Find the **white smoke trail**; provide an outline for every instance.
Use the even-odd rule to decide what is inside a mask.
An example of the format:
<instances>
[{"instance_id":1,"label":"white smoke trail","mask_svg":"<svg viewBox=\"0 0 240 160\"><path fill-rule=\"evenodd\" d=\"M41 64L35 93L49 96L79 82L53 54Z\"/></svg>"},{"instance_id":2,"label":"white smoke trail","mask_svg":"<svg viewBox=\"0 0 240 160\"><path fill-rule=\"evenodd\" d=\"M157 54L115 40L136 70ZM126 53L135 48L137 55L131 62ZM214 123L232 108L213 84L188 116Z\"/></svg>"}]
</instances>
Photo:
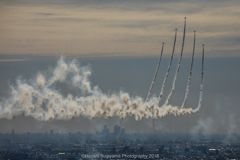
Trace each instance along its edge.
<instances>
[{"instance_id":1,"label":"white smoke trail","mask_svg":"<svg viewBox=\"0 0 240 160\"><path fill-rule=\"evenodd\" d=\"M177 32L177 28L175 31L175 35L173 49L169 64L166 75L164 79L160 93L158 100L158 104L160 102L162 98L165 85L170 71L172 61L175 49L176 40ZM152 121L153 129L154 134L156 130L155 127L155 119L153 119ZM151 111L153 112L154 115L155 110ZM149 98L145 99L148 100L148 99Z\"/></svg>"},{"instance_id":2,"label":"white smoke trail","mask_svg":"<svg viewBox=\"0 0 240 160\"><path fill-rule=\"evenodd\" d=\"M185 16L184 28L183 39L182 43L182 47L180 56L179 60L178 65L174 79L171 91L167 98L166 102L165 103L166 106L168 104L171 97L174 92L175 88L175 86L178 74L180 69L181 63L183 52L184 45L185 39L186 24L186 18Z\"/></svg>"},{"instance_id":3,"label":"white smoke trail","mask_svg":"<svg viewBox=\"0 0 240 160\"><path fill-rule=\"evenodd\" d=\"M156 70L154 77L149 90L147 96L146 100L144 101L148 101L150 97L152 88L153 88L155 82L158 72L160 64L162 57L163 50L164 46L164 42L162 43L162 47L161 54L160 55L158 64Z\"/></svg>"},{"instance_id":4,"label":"white smoke trail","mask_svg":"<svg viewBox=\"0 0 240 160\"><path fill-rule=\"evenodd\" d=\"M163 82L160 93L158 100L158 104L160 102L162 98L165 85L170 71L172 61L174 53L176 41L177 33L177 29L175 29L175 35L173 49L169 64L166 75Z\"/></svg>"},{"instance_id":5,"label":"white smoke trail","mask_svg":"<svg viewBox=\"0 0 240 160\"><path fill-rule=\"evenodd\" d=\"M169 114L179 115L190 114L194 113L192 109L178 109L178 106L166 105L159 107L158 104L158 98L154 97L145 103L141 97L136 97L130 98L129 94L121 92L117 94L109 95L103 94L97 86L91 88L88 77L91 73L88 67L79 67L75 59L69 65L61 57L56 68L53 72L52 77L48 78L41 74L37 75L36 81L37 85L31 85L18 79L16 87L12 87L12 95L0 103L0 118L5 118L12 119L19 115L30 116L38 120L49 121L56 119L62 119L66 120L81 116L90 117L88 118L101 117L110 118L114 116L119 116L120 118L124 118L128 115L135 116L135 120L141 120L143 117L148 118L161 118ZM62 82L70 77L73 85L89 95L78 97L74 97L70 94L66 97L52 87L53 83ZM48 85L45 85L46 81ZM60 75L59 73L64 73Z\"/></svg>"},{"instance_id":6,"label":"white smoke trail","mask_svg":"<svg viewBox=\"0 0 240 160\"><path fill-rule=\"evenodd\" d=\"M184 108L185 105L188 97L190 85L192 73L194 59L195 45L196 32L194 30L194 37L193 48L192 61L191 59L190 71L187 83L185 95L184 100L182 104L181 109Z\"/></svg>"},{"instance_id":7,"label":"white smoke trail","mask_svg":"<svg viewBox=\"0 0 240 160\"><path fill-rule=\"evenodd\" d=\"M202 66L201 79L200 92L199 96L199 100L198 107L192 111L195 113L197 113L201 107L203 94L203 87L204 83L203 85L204 79L204 45L203 43L203 47L202 60Z\"/></svg>"}]
</instances>

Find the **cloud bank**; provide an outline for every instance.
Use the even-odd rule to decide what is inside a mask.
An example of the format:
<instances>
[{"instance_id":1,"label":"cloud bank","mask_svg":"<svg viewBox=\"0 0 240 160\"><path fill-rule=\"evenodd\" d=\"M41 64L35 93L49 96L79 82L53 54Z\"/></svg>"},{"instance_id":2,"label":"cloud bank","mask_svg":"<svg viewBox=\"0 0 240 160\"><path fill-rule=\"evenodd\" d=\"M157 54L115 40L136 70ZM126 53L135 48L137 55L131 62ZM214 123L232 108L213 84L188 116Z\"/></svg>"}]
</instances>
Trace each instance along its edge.
<instances>
[{"instance_id":1,"label":"cloud bank","mask_svg":"<svg viewBox=\"0 0 240 160\"><path fill-rule=\"evenodd\" d=\"M153 0L147 1L139 1L135 0L131 1L120 1L116 0L112 1L107 0L101 1L57 1L53 0L47 1L29 1L22 0L18 1L1 1L0 10L1 15L0 20L1 25L0 28L0 47L1 49L0 54L19 54L51 55L92 56L98 57L107 56L157 56L161 49L161 42L165 41L165 54L171 55L172 33L176 27L181 30L183 16L189 19L187 30L193 31L193 27L199 33L198 42L208 44L206 51L209 53L207 57L224 57L239 56L239 35L236 33L240 33L239 11L240 1L219 1L215 2L201 1L157 1ZM191 57L191 48L186 46L185 50L188 54L184 55ZM176 43L176 49L181 49L181 44ZM188 39L185 44L192 43ZM198 45L195 49L198 50Z\"/></svg>"}]
</instances>

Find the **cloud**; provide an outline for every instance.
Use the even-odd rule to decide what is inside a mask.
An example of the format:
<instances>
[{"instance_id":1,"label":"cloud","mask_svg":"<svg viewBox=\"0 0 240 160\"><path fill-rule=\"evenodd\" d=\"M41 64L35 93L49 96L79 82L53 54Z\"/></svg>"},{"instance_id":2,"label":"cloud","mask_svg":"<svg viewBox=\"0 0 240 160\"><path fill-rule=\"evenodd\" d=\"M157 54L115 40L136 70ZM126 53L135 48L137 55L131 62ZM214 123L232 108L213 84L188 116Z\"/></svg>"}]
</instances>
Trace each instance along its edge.
<instances>
[{"instance_id":1,"label":"cloud","mask_svg":"<svg viewBox=\"0 0 240 160\"><path fill-rule=\"evenodd\" d=\"M171 53L174 29L178 28L177 50L180 50L181 39L183 26L183 18L187 16L187 28L185 52L192 52L192 44L193 30L197 31L196 51L202 43L206 44L206 52L212 53L213 58L223 54L214 54L218 50L229 50L231 56L238 56L235 51L239 52L240 48L238 44L240 38L235 35L240 32L239 12L240 2L236 1L227 2L223 1L212 2L204 1L191 1L185 0L177 1L173 0L169 1L163 0L159 1L155 0L146 1L142 0L121 1L117 0L105 0L99 1L95 0L87 1L79 0L61 1L52 0L34 1L19 0L21 1L12 0L14 1L1 1L0 10L1 15L0 20L1 25L0 28L0 47L1 49L0 54L42 54L46 55L51 54L55 55L57 54L78 55L107 54L118 53L122 55L126 55L130 53L134 56L146 55L149 56L157 56L161 48L159 45L164 41L166 45L163 55Z\"/></svg>"},{"instance_id":2,"label":"cloud","mask_svg":"<svg viewBox=\"0 0 240 160\"><path fill-rule=\"evenodd\" d=\"M56 14L53 13L36 13L36 14L44 16L51 16Z\"/></svg>"},{"instance_id":3,"label":"cloud","mask_svg":"<svg viewBox=\"0 0 240 160\"><path fill-rule=\"evenodd\" d=\"M30 59L3 59L5 60L0 60L0 62L9 62L22 61L30 61Z\"/></svg>"}]
</instances>

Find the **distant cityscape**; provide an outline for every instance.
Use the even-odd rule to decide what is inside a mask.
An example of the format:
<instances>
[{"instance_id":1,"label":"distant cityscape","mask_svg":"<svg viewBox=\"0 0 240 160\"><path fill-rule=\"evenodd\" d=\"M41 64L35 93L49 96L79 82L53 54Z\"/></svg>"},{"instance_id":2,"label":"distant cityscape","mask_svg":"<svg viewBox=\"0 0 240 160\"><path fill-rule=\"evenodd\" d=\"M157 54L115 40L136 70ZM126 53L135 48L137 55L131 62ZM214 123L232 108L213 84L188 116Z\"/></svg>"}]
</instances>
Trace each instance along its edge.
<instances>
[{"instance_id":1,"label":"distant cityscape","mask_svg":"<svg viewBox=\"0 0 240 160\"><path fill-rule=\"evenodd\" d=\"M114 126L113 133L110 133L107 125L105 125L101 132L91 133L80 133L82 132L73 133L69 132L68 134L62 133L56 133L52 130L48 133L17 133L13 130L9 133L0 134L0 160L17 159L74 159L72 160L79 159L240 159L240 138L239 134L227 135L218 134L206 135L199 133L195 136L188 137L190 135L183 133L125 133L124 129L117 125Z\"/></svg>"}]
</instances>

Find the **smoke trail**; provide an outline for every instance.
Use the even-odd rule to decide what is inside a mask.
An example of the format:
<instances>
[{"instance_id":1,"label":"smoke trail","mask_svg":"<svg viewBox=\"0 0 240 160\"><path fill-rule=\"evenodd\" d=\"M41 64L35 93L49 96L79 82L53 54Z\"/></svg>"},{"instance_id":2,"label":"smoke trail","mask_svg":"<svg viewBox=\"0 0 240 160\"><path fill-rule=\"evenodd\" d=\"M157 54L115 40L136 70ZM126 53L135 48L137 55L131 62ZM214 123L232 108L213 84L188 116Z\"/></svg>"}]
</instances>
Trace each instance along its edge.
<instances>
[{"instance_id":1,"label":"smoke trail","mask_svg":"<svg viewBox=\"0 0 240 160\"><path fill-rule=\"evenodd\" d=\"M171 97L175 89L175 86L178 74L180 69L181 63L183 52L185 38L186 24L186 18L185 16L184 27L184 31L183 36L182 47L180 56L177 69L174 79L171 92L170 93L168 96L166 101L165 104L166 106L168 104Z\"/></svg>"},{"instance_id":2,"label":"smoke trail","mask_svg":"<svg viewBox=\"0 0 240 160\"><path fill-rule=\"evenodd\" d=\"M203 43L203 47L202 60L202 66L201 79L200 92L199 96L199 100L198 107L192 111L194 112L192 113L197 113L201 107L203 94L203 89L204 75L204 45Z\"/></svg>"},{"instance_id":3,"label":"smoke trail","mask_svg":"<svg viewBox=\"0 0 240 160\"><path fill-rule=\"evenodd\" d=\"M164 46L164 42L162 43L162 47L161 54L160 55L158 64L156 70L154 77L149 90L147 97L145 101L148 101L150 97L152 88L153 88L155 82L158 72L160 64L162 57L163 50ZM153 118L153 131L155 134L155 121ZM153 111L154 113L154 110Z\"/></svg>"},{"instance_id":4,"label":"smoke trail","mask_svg":"<svg viewBox=\"0 0 240 160\"><path fill-rule=\"evenodd\" d=\"M160 102L162 98L165 85L166 82L170 71L172 61L174 53L176 41L177 33L177 29L175 29L175 35L173 49L169 64L166 75L164 79L160 93L158 100L158 104Z\"/></svg>"},{"instance_id":5,"label":"smoke trail","mask_svg":"<svg viewBox=\"0 0 240 160\"><path fill-rule=\"evenodd\" d=\"M161 118L169 114L179 115L190 114L194 113L192 109L178 109L178 106L166 105L159 107L157 97L152 98L146 102L140 97L130 97L128 93L119 92L118 94L107 95L101 92L101 90L96 86L91 88L88 77L91 73L89 67L81 67L78 65L76 60L74 60L69 64L65 62L63 58L61 58L51 77L46 77L42 74L40 74L36 77L35 82L30 84L24 81L18 80L17 81L16 87L12 87L11 96L0 103L0 118L14 119L19 115L30 116L38 120L48 121L60 119L66 120L81 116L92 118L101 117L110 118L114 116L118 116L124 119L127 115L134 116L136 120L141 120L143 117L148 118ZM54 83L61 82L63 83L68 80L72 82L73 86L79 89L84 93L88 93L86 96L74 97L70 94L66 97L52 87ZM63 76L56 73L65 73L63 80ZM43 85L47 82L52 85Z\"/></svg>"},{"instance_id":6,"label":"smoke trail","mask_svg":"<svg viewBox=\"0 0 240 160\"><path fill-rule=\"evenodd\" d=\"M195 45L196 31L194 31L194 35L193 50L192 58L191 62L190 71L187 83L185 95L184 100L182 104L181 109L185 106L189 92L190 85L192 73L194 59Z\"/></svg>"},{"instance_id":7,"label":"smoke trail","mask_svg":"<svg viewBox=\"0 0 240 160\"><path fill-rule=\"evenodd\" d=\"M175 35L173 49L169 64L166 75L164 79L164 80L160 93L158 100L158 104L160 102L162 97L165 85L166 82L170 71L172 61L175 49L176 40L177 34L177 29L175 29ZM155 127L155 119L152 120L153 128L153 129L154 134L156 130ZM158 71L158 67L157 69L156 74L155 72L154 82L155 80L157 71ZM160 61L161 59L159 61L159 62L158 66L159 68ZM153 110L153 115L155 111L156 110ZM150 92L148 95L148 97L150 96ZM162 54L162 51L161 54L160 58L161 58ZM153 82L152 84L151 88L153 86ZM147 101L148 99L148 98L146 99ZM163 48L162 49L163 51Z\"/></svg>"},{"instance_id":8,"label":"smoke trail","mask_svg":"<svg viewBox=\"0 0 240 160\"><path fill-rule=\"evenodd\" d=\"M160 64L162 57L163 50L164 46L164 42L162 43L162 47L161 54L160 55L158 64L156 70L154 77L149 90L147 96L146 100L144 101L148 101L150 97L152 88L153 88L155 82L158 72Z\"/></svg>"}]
</instances>

